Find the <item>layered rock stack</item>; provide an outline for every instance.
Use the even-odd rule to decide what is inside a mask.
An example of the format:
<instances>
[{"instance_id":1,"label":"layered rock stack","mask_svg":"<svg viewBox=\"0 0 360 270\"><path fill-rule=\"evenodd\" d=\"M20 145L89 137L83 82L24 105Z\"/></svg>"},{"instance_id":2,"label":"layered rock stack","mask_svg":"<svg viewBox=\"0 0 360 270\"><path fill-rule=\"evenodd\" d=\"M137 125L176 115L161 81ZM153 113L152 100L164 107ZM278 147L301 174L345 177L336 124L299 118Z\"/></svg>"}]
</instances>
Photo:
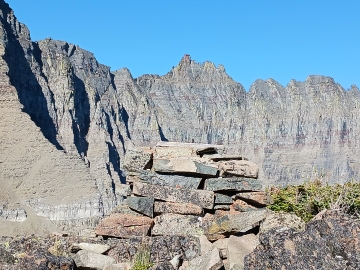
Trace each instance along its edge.
<instances>
[{"instance_id":1,"label":"layered rock stack","mask_svg":"<svg viewBox=\"0 0 360 270\"><path fill-rule=\"evenodd\" d=\"M202 255L199 262L193 259L187 269L204 269L197 265L208 256L212 258L217 254L217 259L211 269L218 269L223 266L223 260L227 259L226 251L230 235L236 237L250 232L269 214L265 207L271 201L262 189L262 184L258 176L258 166L254 163L241 156L226 155L222 145L166 142L159 142L155 148L141 148L128 151L123 166L127 171L127 183L129 187L129 195L127 199L127 207L121 206L110 216L103 219L96 229L96 234L108 237L126 238L141 237L171 237L175 236L190 237L200 240L201 248L192 258ZM209 241L217 241L212 245Z\"/></svg>"}]
</instances>

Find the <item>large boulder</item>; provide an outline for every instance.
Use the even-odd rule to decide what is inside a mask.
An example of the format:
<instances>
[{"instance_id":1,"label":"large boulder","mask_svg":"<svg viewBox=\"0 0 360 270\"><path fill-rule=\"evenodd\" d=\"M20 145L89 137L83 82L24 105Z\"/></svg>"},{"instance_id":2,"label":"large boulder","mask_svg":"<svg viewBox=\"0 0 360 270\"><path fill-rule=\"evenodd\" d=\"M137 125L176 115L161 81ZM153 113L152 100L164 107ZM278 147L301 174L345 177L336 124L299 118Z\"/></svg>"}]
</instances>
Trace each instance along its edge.
<instances>
[{"instance_id":1,"label":"large boulder","mask_svg":"<svg viewBox=\"0 0 360 270\"><path fill-rule=\"evenodd\" d=\"M337 211L329 211L323 215L321 219L310 221L303 232L297 232L293 229L273 229L261 234L260 235L260 244L252 253L245 257L245 269L251 270L274 269L289 270L318 269L345 270L343 269L360 269L360 247L359 243L360 235L360 221Z\"/></svg>"}]
</instances>

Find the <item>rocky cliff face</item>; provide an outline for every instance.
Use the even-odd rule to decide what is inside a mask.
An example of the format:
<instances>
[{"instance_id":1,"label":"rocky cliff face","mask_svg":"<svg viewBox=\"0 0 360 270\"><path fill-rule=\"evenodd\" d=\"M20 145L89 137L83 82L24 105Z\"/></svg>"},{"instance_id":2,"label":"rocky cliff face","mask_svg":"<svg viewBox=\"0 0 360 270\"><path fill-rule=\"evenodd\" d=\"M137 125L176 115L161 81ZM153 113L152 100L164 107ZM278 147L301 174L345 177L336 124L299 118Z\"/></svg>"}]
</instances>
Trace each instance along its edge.
<instances>
[{"instance_id":1,"label":"rocky cliff face","mask_svg":"<svg viewBox=\"0 0 360 270\"><path fill-rule=\"evenodd\" d=\"M12 194L18 194L13 208L16 213L27 206L39 215L56 220L71 220L80 211L85 218L106 214L123 199L125 177L121 165L126 151L136 146L150 146L161 140L204 143L224 144L230 152L240 154L256 162L260 167L259 177L266 184L283 184L298 183L315 176L323 176L332 183L357 178L360 170L360 163L356 158L359 148L360 90L355 86L347 92L330 77L311 76L304 82L291 81L285 88L272 79L255 81L249 92L227 75L223 66L216 67L212 62L196 63L187 54L166 76L144 75L135 79L127 68L112 72L107 67L98 63L93 54L73 44L48 39L34 43L26 26L18 22L12 11L4 1L0 0L1 85L0 164L2 190L6 190L2 205L7 205ZM65 204L45 204L48 197L66 199ZM72 190L78 191L73 201L65 198Z\"/></svg>"}]
</instances>

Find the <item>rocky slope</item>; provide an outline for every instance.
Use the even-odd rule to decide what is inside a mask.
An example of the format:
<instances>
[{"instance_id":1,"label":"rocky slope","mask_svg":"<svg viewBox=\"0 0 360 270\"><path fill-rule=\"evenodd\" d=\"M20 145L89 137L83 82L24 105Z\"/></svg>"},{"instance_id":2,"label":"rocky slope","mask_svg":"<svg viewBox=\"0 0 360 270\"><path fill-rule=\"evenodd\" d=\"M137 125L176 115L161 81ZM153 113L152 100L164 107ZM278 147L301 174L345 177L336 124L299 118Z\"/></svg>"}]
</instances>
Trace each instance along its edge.
<instances>
[{"instance_id":1,"label":"rocky slope","mask_svg":"<svg viewBox=\"0 0 360 270\"><path fill-rule=\"evenodd\" d=\"M260 165L259 177L266 184L284 184L298 183L315 176L321 176L331 182L342 182L359 176L360 164L356 158L359 148L360 91L355 85L347 92L331 78L322 76L310 76L303 82L291 81L285 88L273 80L256 80L248 92L238 83L228 76L223 66L216 67L212 62L197 63L187 55L164 76L146 75L134 79L126 68L113 72L107 67L98 63L93 54L73 44L49 39L37 42L31 41L29 30L17 20L12 11L4 1L0 0L1 85L0 104L0 196L0 217L9 220L23 220L32 211L37 215L56 221L71 221L75 215L91 218L104 215L123 200L125 177L122 166L123 158L127 150L137 146L150 146L161 140L204 143L224 144L231 153L241 154Z\"/></svg>"}]
</instances>

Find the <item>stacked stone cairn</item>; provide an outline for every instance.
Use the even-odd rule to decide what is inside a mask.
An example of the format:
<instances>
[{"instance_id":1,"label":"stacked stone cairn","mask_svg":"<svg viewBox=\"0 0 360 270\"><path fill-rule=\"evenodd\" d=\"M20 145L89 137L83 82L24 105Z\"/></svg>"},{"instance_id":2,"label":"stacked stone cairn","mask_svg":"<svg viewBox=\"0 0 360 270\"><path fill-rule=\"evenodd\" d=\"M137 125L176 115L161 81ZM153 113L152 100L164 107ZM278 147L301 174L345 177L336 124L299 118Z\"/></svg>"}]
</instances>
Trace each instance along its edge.
<instances>
[{"instance_id":1,"label":"stacked stone cairn","mask_svg":"<svg viewBox=\"0 0 360 270\"><path fill-rule=\"evenodd\" d=\"M119 206L110 216L103 219L97 227L95 233L104 237L113 237L126 239L127 249L132 239L145 239L146 245L151 245L155 242L170 246L169 242L173 241L181 243L176 248L172 247L170 251L165 251L166 256L151 254L151 257L159 262L172 259L172 266L167 268L163 266L157 269L194 269L198 270L207 269L243 269L243 258L252 251L258 243L257 234L260 222L266 218L268 214L266 207L270 202L270 198L262 189L262 184L258 177L258 166L254 163L241 156L231 155L226 155L224 147L219 145L169 142L159 142L155 148L139 148L127 151L123 166L127 174L128 196L126 200L127 206Z\"/></svg>"}]
</instances>

